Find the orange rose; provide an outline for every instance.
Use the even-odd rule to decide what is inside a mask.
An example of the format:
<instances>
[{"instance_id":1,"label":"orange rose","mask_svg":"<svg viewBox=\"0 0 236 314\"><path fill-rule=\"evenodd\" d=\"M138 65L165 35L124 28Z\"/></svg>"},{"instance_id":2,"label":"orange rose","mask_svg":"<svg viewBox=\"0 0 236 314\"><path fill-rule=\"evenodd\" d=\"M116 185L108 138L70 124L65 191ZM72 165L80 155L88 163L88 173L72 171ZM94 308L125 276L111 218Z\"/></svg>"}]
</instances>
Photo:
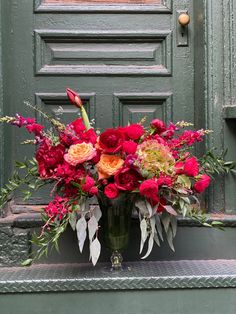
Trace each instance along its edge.
<instances>
[{"instance_id":1,"label":"orange rose","mask_svg":"<svg viewBox=\"0 0 236 314\"><path fill-rule=\"evenodd\" d=\"M99 179L104 179L109 177L112 175L116 174L119 169L123 166L124 162L124 160L117 156L113 155L102 154L100 160L97 165L98 172L99 174Z\"/></svg>"},{"instance_id":2,"label":"orange rose","mask_svg":"<svg viewBox=\"0 0 236 314\"><path fill-rule=\"evenodd\" d=\"M74 166L75 166L84 162L90 160L96 156L96 150L91 143L83 143L85 142L73 145L70 146L70 147L67 154L64 157L65 160L70 164Z\"/></svg>"}]
</instances>

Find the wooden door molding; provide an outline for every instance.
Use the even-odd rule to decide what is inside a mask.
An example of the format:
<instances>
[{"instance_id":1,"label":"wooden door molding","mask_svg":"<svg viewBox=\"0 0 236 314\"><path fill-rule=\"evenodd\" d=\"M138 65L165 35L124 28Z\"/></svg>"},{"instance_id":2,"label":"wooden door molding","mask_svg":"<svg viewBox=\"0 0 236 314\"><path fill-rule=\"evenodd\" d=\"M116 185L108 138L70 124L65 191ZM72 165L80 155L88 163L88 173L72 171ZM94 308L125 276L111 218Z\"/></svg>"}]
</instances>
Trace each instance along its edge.
<instances>
[{"instance_id":1,"label":"wooden door molding","mask_svg":"<svg viewBox=\"0 0 236 314\"><path fill-rule=\"evenodd\" d=\"M96 12L113 13L111 12L120 13L128 12L131 13L133 12L138 13L172 13L173 0L132 0L114 0L110 1L102 0L95 0L93 1L85 0L34 0L34 13L64 13L75 12L79 13L88 12Z\"/></svg>"}]
</instances>

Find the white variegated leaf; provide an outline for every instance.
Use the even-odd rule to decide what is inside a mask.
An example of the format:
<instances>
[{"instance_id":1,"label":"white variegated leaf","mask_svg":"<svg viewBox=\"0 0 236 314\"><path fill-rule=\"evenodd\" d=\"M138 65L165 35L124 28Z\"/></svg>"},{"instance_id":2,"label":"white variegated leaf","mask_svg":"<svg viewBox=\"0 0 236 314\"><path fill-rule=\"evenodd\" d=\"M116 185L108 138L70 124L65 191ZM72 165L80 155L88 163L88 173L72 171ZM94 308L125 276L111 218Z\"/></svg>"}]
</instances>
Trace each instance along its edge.
<instances>
[{"instance_id":1,"label":"white variegated leaf","mask_svg":"<svg viewBox=\"0 0 236 314\"><path fill-rule=\"evenodd\" d=\"M161 240L163 241L162 227L160 217L158 213L154 215L155 219L156 227L158 233Z\"/></svg>"},{"instance_id":2,"label":"white variegated leaf","mask_svg":"<svg viewBox=\"0 0 236 314\"><path fill-rule=\"evenodd\" d=\"M101 249L101 245L98 239L96 238L91 242L90 247L90 253L93 265L95 266L97 262L100 255Z\"/></svg>"},{"instance_id":3,"label":"white variegated leaf","mask_svg":"<svg viewBox=\"0 0 236 314\"><path fill-rule=\"evenodd\" d=\"M144 245L148 235L147 230L147 223L145 219L143 218L140 223L141 237L140 246L140 250L139 254L141 254Z\"/></svg>"},{"instance_id":4,"label":"white variegated leaf","mask_svg":"<svg viewBox=\"0 0 236 314\"><path fill-rule=\"evenodd\" d=\"M85 213L86 211L86 198L82 197L80 200L80 209L82 213Z\"/></svg>"},{"instance_id":5,"label":"white variegated leaf","mask_svg":"<svg viewBox=\"0 0 236 314\"><path fill-rule=\"evenodd\" d=\"M172 206L168 205L164 205L166 206L162 206L166 209L166 211L172 215L177 216L177 213Z\"/></svg>"},{"instance_id":6,"label":"white variegated leaf","mask_svg":"<svg viewBox=\"0 0 236 314\"><path fill-rule=\"evenodd\" d=\"M95 217L97 221L98 223L101 217L102 217L102 213L100 208L99 205L95 205L93 209L93 214Z\"/></svg>"},{"instance_id":7,"label":"white variegated leaf","mask_svg":"<svg viewBox=\"0 0 236 314\"><path fill-rule=\"evenodd\" d=\"M144 259L147 258L150 254L152 250L154 242L154 237L152 233L151 233L149 238L148 245L148 249L146 254L144 254L146 255L140 258Z\"/></svg>"},{"instance_id":8,"label":"white variegated leaf","mask_svg":"<svg viewBox=\"0 0 236 314\"><path fill-rule=\"evenodd\" d=\"M175 237L177 232L177 218L175 216L171 216L170 220L173 236L174 237Z\"/></svg>"},{"instance_id":9,"label":"white variegated leaf","mask_svg":"<svg viewBox=\"0 0 236 314\"><path fill-rule=\"evenodd\" d=\"M87 235L86 231L87 227L87 223L85 218L86 217L82 216L81 217L77 222L76 226L78 242L80 251L82 253L83 248L85 240Z\"/></svg>"},{"instance_id":10,"label":"white variegated leaf","mask_svg":"<svg viewBox=\"0 0 236 314\"><path fill-rule=\"evenodd\" d=\"M98 223L95 217L96 216L93 216L89 219L88 224L89 239L91 242L98 228Z\"/></svg>"}]
</instances>

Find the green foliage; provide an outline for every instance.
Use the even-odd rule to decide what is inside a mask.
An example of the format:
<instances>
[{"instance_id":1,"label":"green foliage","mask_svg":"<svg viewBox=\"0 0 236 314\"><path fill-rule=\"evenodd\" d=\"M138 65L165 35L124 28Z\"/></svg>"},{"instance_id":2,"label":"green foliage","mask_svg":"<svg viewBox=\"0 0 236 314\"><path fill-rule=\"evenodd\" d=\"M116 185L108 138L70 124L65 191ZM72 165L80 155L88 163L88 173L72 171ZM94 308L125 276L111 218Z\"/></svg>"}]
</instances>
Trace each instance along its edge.
<instances>
[{"instance_id":1,"label":"green foliage","mask_svg":"<svg viewBox=\"0 0 236 314\"><path fill-rule=\"evenodd\" d=\"M214 174L222 175L230 173L236 173L236 161L225 161L226 153L227 155L227 150L225 150L222 154L218 155L214 154L213 150L210 151L206 152L207 153L203 155L203 157L199 159L205 171L211 176Z\"/></svg>"},{"instance_id":2,"label":"green foliage","mask_svg":"<svg viewBox=\"0 0 236 314\"><path fill-rule=\"evenodd\" d=\"M35 158L30 160L26 160L22 162L16 161L15 165L16 169L11 177L8 181L8 183L3 186L0 190L0 209L11 199L13 192L21 187L23 189L22 192L25 201L31 197L32 193L36 191L44 185L49 183L49 180L41 180L38 174L38 169L37 162Z\"/></svg>"}]
</instances>

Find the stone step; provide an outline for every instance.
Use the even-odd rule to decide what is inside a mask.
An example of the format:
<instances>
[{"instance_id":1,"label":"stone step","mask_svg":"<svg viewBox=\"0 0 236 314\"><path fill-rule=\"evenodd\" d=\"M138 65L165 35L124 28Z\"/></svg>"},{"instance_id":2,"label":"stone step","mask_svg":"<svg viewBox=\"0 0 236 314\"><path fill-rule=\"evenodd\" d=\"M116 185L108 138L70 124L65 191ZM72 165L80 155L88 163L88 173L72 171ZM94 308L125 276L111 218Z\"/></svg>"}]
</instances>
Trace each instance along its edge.
<instances>
[{"instance_id":1,"label":"stone step","mask_svg":"<svg viewBox=\"0 0 236 314\"><path fill-rule=\"evenodd\" d=\"M201 227L194 222L188 219L178 219L178 230L177 235L174 241L176 252L172 252L165 241L160 248L156 246L147 260L151 261L192 259L196 260L207 259L236 259L236 250L235 245L236 241L235 218L232 216L225 216L220 219L225 224L225 231L216 230L209 228ZM42 225L41 217L39 212L13 214L5 218L0 219L0 266L16 266L29 257L29 253L32 249L30 241L31 234ZM83 263L87 263L89 259L88 244L86 242L82 256L79 252L76 235L69 227L62 237L60 243L60 255L55 250L46 258L40 260L39 263L75 263L79 262ZM135 217L132 222L129 246L123 255L125 261L140 261L139 248L140 234L139 223ZM110 258L110 252L105 249L105 245L102 245L102 250L99 262L107 262Z\"/></svg>"}]
</instances>

